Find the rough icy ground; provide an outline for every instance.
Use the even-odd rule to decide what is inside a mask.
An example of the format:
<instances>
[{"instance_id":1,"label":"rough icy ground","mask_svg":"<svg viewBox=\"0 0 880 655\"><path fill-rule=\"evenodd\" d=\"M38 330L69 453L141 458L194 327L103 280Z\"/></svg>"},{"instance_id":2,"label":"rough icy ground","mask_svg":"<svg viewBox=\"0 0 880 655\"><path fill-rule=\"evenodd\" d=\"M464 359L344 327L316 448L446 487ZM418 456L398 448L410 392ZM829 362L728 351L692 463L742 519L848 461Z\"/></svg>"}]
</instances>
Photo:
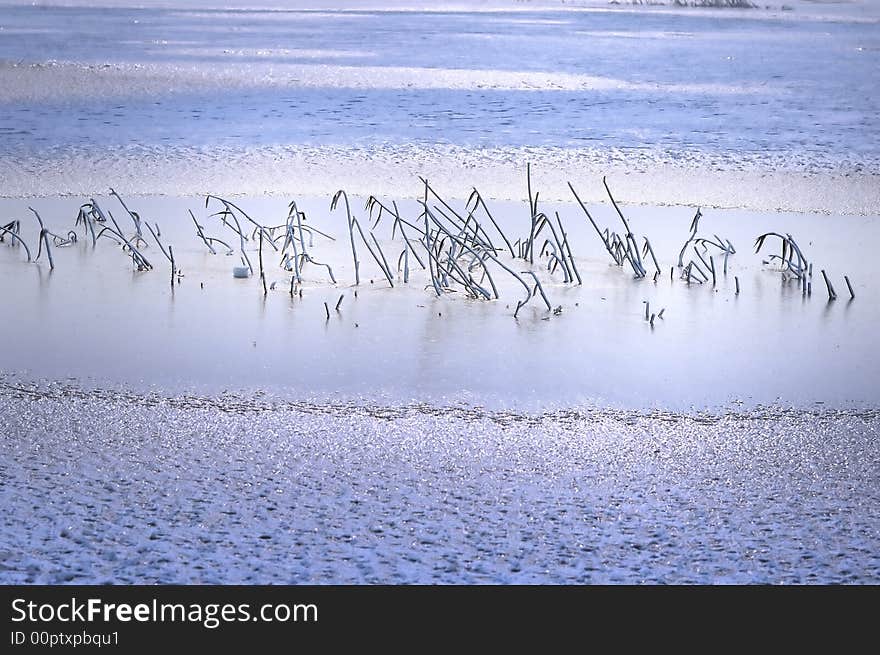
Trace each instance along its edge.
<instances>
[{"instance_id":1,"label":"rough icy ground","mask_svg":"<svg viewBox=\"0 0 880 655\"><path fill-rule=\"evenodd\" d=\"M131 582L193 583L470 582L876 582L880 580L879 413L767 408L727 415L618 412L585 408L537 415L412 405L394 408L297 402L260 396L207 398L99 392L59 383L33 384L6 378L0 396L0 504L0 583Z\"/></svg>"}]
</instances>

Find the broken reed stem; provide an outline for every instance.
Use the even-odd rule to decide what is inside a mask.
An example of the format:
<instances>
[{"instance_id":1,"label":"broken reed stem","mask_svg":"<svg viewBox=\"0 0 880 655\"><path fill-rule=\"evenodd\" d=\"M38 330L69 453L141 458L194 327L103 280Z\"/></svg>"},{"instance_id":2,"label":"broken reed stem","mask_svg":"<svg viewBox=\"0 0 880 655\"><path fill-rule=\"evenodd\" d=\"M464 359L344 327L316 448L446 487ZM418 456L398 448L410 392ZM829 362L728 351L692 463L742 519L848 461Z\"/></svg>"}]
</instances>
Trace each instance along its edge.
<instances>
[{"instance_id":1,"label":"broken reed stem","mask_svg":"<svg viewBox=\"0 0 880 655\"><path fill-rule=\"evenodd\" d=\"M110 188L110 195L114 196L120 203L133 222L136 230L137 237L142 239L141 220L138 214L131 211L127 206L119 194L112 188Z\"/></svg>"},{"instance_id":2,"label":"broken reed stem","mask_svg":"<svg viewBox=\"0 0 880 655\"><path fill-rule=\"evenodd\" d=\"M263 233L264 232L260 231L259 236L259 242L258 251L260 270L260 277L265 297L267 294L267 290L265 276L264 272L262 252L263 248Z\"/></svg>"},{"instance_id":3,"label":"broken reed stem","mask_svg":"<svg viewBox=\"0 0 880 655\"><path fill-rule=\"evenodd\" d=\"M173 248L169 243L168 250L168 256L170 261L171 269L171 276L170 283L172 291L174 290L174 284L176 271L176 267L174 258L173 253Z\"/></svg>"},{"instance_id":4,"label":"broken reed stem","mask_svg":"<svg viewBox=\"0 0 880 655\"><path fill-rule=\"evenodd\" d=\"M569 267L565 250L552 223L545 214L541 213L539 215L541 222L540 228L542 229L545 224L550 228L553 239L552 243L549 239L545 243L545 247L538 256L542 256L547 244L553 247L554 253L553 254L557 262L562 265L566 284L573 278L570 267Z\"/></svg>"},{"instance_id":5,"label":"broken reed stem","mask_svg":"<svg viewBox=\"0 0 880 655\"><path fill-rule=\"evenodd\" d=\"M478 204L482 206L490 221L497 231L501 236L508 248L512 257L515 257L513 248L508 238L498 225L485 202L475 187L473 188L472 197L477 197L474 206L474 210L475 212Z\"/></svg>"},{"instance_id":6,"label":"broken reed stem","mask_svg":"<svg viewBox=\"0 0 880 655\"><path fill-rule=\"evenodd\" d=\"M499 297L494 281L485 264L483 257L490 259L519 280L527 290L527 293L532 294L526 283L509 268L500 262L494 254L488 250L482 252L482 256L477 253L470 245L462 241L458 241L430 210L426 204L425 207L426 230L429 226L426 219L430 218L446 236L456 242L464 249L474 256L480 263L489 280L492 287L495 298ZM473 282L473 277L467 276L470 280L469 283L463 282L464 286L468 286L473 285L480 289L481 294L488 297L487 292ZM428 251L430 256L436 258L432 251Z\"/></svg>"},{"instance_id":7,"label":"broken reed stem","mask_svg":"<svg viewBox=\"0 0 880 655\"><path fill-rule=\"evenodd\" d=\"M700 266L696 261L692 260L690 264L691 267L696 269L696 270L700 275L702 279L702 283L708 281L709 276Z\"/></svg>"},{"instance_id":8,"label":"broken reed stem","mask_svg":"<svg viewBox=\"0 0 880 655\"><path fill-rule=\"evenodd\" d=\"M292 209L296 216L298 228L301 247L304 255L308 254L307 253L306 247L303 236L302 213L298 209L294 200L291 204Z\"/></svg>"},{"instance_id":9,"label":"broken reed stem","mask_svg":"<svg viewBox=\"0 0 880 655\"><path fill-rule=\"evenodd\" d=\"M326 319L328 322L330 318L330 314L328 304L327 302L323 302L324 306L326 315Z\"/></svg>"},{"instance_id":10,"label":"broken reed stem","mask_svg":"<svg viewBox=\"0 0 880 655\"><path fill-rule=\"evenodd\" d=\"M98 237L99 238L107 230L121 241L123 248L131 258L136 267L140 271L150 270L154 267L149 262L122 233L121 229L112 214L112 212L108 212L109 217L116 229L115 231L108 226L104 227ZM92 205L101 218L103 223L107 221L94 199L91 200Z\"/></svg>"},{"instance_id":11,"label":"broken reed stem","mask_svg":"<svg viewBox=\"0 0 880 655\"><path fill-rule=\"evenodd\" d=\"M556 220L563 238L563 246L566 250L573 274L577 280L578 285L582 285L582 280L575 264L573 255L570 248L565 230L558 212L555 212Z\"/></svg>"},{"instance_id":12,"label":"broken reed stem","mask_svg":"<svg viewBox=\"0 0 880 655\"><path fill-rule=\"evenodd\" d=\"M294 275L297 283L302 283L301 276L300 260L295 238L293 237L292 232L293 228L289 224L288 228L288 232L290 236L289 244L293 251L293 256L292 258ZM289 265L291 259L288 254L287 265Z\"/></svg>"},{"instance_id":13,"label":"broken reed stem","mask_svg":"<svg viewBox=\"0 0 880 655\"><path fill-rule=\"evenodd\" d=\"M212 255L217 255L216 251L208 240L204 235L202 227L195 218L194 214L190 208L189 213L197 229L197 234L202 240L208 248Z\"/></svg>"},{"instance_id":14,"label":"broken reed stem","mask_svg":"<svg viewBox=\"0 0 880 655\"><path fill-rule=\"evenodd\" d=\"M392 289L394 286L390 271L387 267L387 262L386 262L383 253L381 261L372 248L366 238L361 228L357 219L353 219L354 226L356 227L364 244L382 271ZM377 247L381 254L381 249L376 242ZM375 237L373 237L374 243L375 241Z\"/></svg>"},{"instance_id":15,"label":"broken reed stem","mask_svg":"<svg viewBox=\"0 0 880 655\"><path fill-rule=\"evenodd\" d=\"M644 247L644 254L650 254L656 270L657 274L659 274L661 270L657 261L655 254L651 245L648 238L644 237L645 242ZM656 281L656 274L654 278Z\"/></svg>"},{"instance_id":16,"label":"broken reed stem","mask_svg":"<svg viewBox=\"0 0 880 655\"><path fill-rule=\"evenodd\" d=\"M846 274L844 277L851 297L851 300L855 298L855 296L854 291L849 278Z\"/></svg>"},{"instance_id":17,"label":"broken reed stem","mask_svg":"<svg viewBox=\"0 0 880 655\"><path fill-rule=\"evenodd\" d=\"M165 250L159 238L157 233L153 230L148 221L144 221L147 227L163 254L166 258L170 260L170 256Z\"/></svg>"},{"instance_id":18,"label":"broken reed stem","mask_svg":"<svg viewBox=\"0 0 880 655\"><path fill-rule=\"evenodd\" d=\"M240 241L240 250L243 263L249 268L249 274L253 274L253 268L245 249L245 240L247 239L242 230L239 222L233 211L229 207L234 205L214 196L206 196L206 208L211 197L216 198L224 205L225 212L222 212L221 220L223 224L231 229L239 235ZM228 215L235 223L235 227L229 224L226 219ZM242 212L245 216L247 215Z\"/></svg>"},{"instance_id":19,"label":"broken reed stem","mask_svg":"<svg viewBox=\"0 0 880 655\"><path fill-rule=\"evenodd\" d=\"M382 262L382 267L392 287L390 268L388 265L387 261L381 248L372 231L370 235L380 255Z\"/></svg>"},{"instance_id":20,"label":"broken reed stem","mask_svg":"<svg viewBox=\"0 0 880 655\"><path fill-rule=\"evenodd\" d=\"M49 262L50 266L50 270L54 270L54 262L49 242L47 235L46 235L45 231L41 233L42 239L45 246L47 255Z\"/></svg>"},{"instance_id":21,"label":"broken reed stem","mask_svg":"<svg viewBox=\"0 0 880 655\"><path fill-rule=\"evenodd\" d=\"M235 218L233 210L239 212L246 220L252 224L262 233L268 232L265 227L253 219L239 207L233 203L217 196L208 194L206 197L206 206L207 208L208 202L211 198L221 202L231 217ZM271 246L277 251L277 247L271 237L271 234L266 234ZM236 224L240 229L240 225L236 219Z\"/></svg>"},{"instance_id":22,"label":"broken reed stem","mask_svg":"<svg viewBox=\"0 0 880 655\"><path fill-rule=\"evenodd\" d=\"M344 298L344 294L340 296L335 307L335 311L339 312Z\"/></svg>"},{"instance_id":23,"label":"broken reed stem","mask_svg":"<svg viewBox=\"0 0 880 655\"><path fill-rule=\"evenodd\" d=\"M317 266L326 268L332 283L335 284L337 282L332 269L329 264L324 264L315 260L309 255L303 255L303 261L313 264Z\"/></svg>"},{"instance_id":24,"label":"broken reed stem","mask_svg":"<svg viewBox=\"0 0 880 655\"><path fill-rule=\"evenodd\" d=\"M600 229L584 204L581 200L570 181L567 184L582 210L584 212L600 239L615 262L619 264L617 257L614 252L606 237Z\"/></svg>"},{"instance_id":25,"label":"broken reed stem","mask_svg":"<svg viewBox=\"0 0 880 655\"><path fill-rule=\"evenodd\" d=\"M739 296L740 290L740 286L738 276L735 276L735 294Z\"/></svg>"},{"instance_id":26,"label":"broken reed stem","mask_svg":"<svg viewBox=\"0 0 880 655\"><path fill-rule=\"evenodd\" d=\"M496 250L489 235L476 219L471 211L467 221L460 216L430 185L426 179L419 177L425 184L424 202L427 206L428 191L447 209L452 216L450 216L435 206L438 212L450 222L466 234L470 218L474 219L475 226L473 229L473 240L483 247L494 252ZM479 236L480 231L485 237L485 239Z\"/></svg>"},{"instance_id":27,"label":"broken reed stem","mask_svg":"<svg viewBox=\"0 0 880 655\"><path fill-rule=\"evenodd\" d=\"M692 242L695 238L698 230L699 219L701 218L701 209L698 207L690 227L690 233L689 237L684 244L679 254L678 264L679 268L683 267L683 256L688 244Z\"/></svg>"},{"instance_id":28,"label":"broken reed stem","mask_svg":"<svg viewBox=\"0 0 880 655\"><path fill-rule=\"evenodd\" d=\"M838 297L831 283L826 274L826 271L822 268L821 272L825 282L829 298L829 301L835 300Z\"/></svg>"},{"instance_id":29,"label":"broken reed stem","mask_svg":"<svg viewBox=\"0 0 880 655\"><path fill-rule=\"evenodd\" d=\"M528 250L529 261L530 265L534 263L533 253L534 249L534 244L536 221L536 200L534 203L533 201L531 189L530 170L530 163L527 161L527 190L530 209L531 219L530 233L527 250Z\"/></svg>"},{"instance_id":30,"label":"broken reed stem","mask_svg":"<svg viewBox=\"0 0 880 655\"><path fill-rule=\"evenodd\" d=\"M611 193L605 177L603 175L603 185L613 206L621 220L626 231L625 237L627 242L631 243L635 256L635 260L630 260L633 265L635 272L638 277L645 277L645 272L634 236L627 221Z\"/></svg>"},{"instance_id":31,"label":"broken reed stem","mask_svg":"<svg viewBox=\"0 0 880 655\"><path fill-rule=\"evenodd\" d=\"M93 215L94 209L88 204L84 204L80 206L75 225L78 226L82 221L84 228L84 234L90 234L92 238L92 242L93 248L96 244L96 237L93 224ZM89 211L85 210L89 207Z\"/></svg>"},{"instance_id":32,"label":"broken reed stem","mask_svg":"<svg viewBox=\"0 0 880 655\"><path fill-rule=\"evenodd\" d=\"M0 237L4 234L9 234L13 239L13 243L20 243L23 247L26 253L28 264L32 261L31 253L25 241L16 233L9 227L0 227ZM12 225L11 223L8 225Z\"/></svg>"},{"instance_id":33,"label":"broken reed stem","mask_svg":"<svg viewBox=\"0 0 880 655\"><path fill-rule=\"evenodd\" d=\"M358 286L360 282L359 271L359 263L356 250L353 231L353 219L350 210L349 200L345 191L340 189L334 196L331 202L331 211L334 210L340 197L344 199L347 218L347 225L349 230L350 240L355 272L355 286Z\"/></svg>"},{"instance_id":34,"label":"broken reed stem","mask_svg":"<svg viewBox=\"0 0 880 655\"><path fill-rule=\"evenodd\" d=\"M522 274L531 276L534 280L536 284L536 287L540 293L544 302L547 307L548 311L552 311L552 307L546 295L540 282L534 272L530 271L521 271Z\"/></svg>"},{"instance_id":35,"label":"broken reed stem","mask_svg":"<svg viewBox=\"0 0 880 655\"><path fill-rule=\"evenodd\" d=\"M45 245L47 256L50 266L50 270L54 270L54 263L48 238L48 232L43 223L42 219L37 211L31 207L28 209L34 214L37 219L40 226L40 233L38 239L38 253L35 261L39 259L42 250L42 246Z\"/></svg>"},{"instance_id":36,"label":"broken reed stem","mask_svg":"<svg viewBox=\"0 0 880 655\"><path fill-rule=\"evenodd\" d=\"M432 262L433 258L433 253L431 241L431 232L429 222L429 216L430 212L427 205L428 191L428 182L424 179L425 189L423 205L423 212L425 224L425 243L428 254L428 262L427 266L431 278L431 282L437 296L440 297L442 292L436 278Z\"/></svg>"}]
</instances>

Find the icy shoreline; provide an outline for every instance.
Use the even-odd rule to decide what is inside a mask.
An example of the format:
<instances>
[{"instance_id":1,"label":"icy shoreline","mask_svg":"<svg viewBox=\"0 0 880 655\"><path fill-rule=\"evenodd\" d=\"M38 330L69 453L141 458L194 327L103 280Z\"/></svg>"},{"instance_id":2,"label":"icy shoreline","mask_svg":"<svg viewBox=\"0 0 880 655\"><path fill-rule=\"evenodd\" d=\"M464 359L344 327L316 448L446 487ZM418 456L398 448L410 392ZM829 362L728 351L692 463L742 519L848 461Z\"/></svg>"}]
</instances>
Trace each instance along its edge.
<instances>
[{"instance_id":1,"label":"icy shoreline","mask_svg":"<svg viewBox=\"0 0 880 655\"><path fill-rule=\"evenodd\" d=\"M0 544L0 581L7 583L517 583L653 582L870 583L880 579L876 477L878 417L834 412L725 417L709 423L693 418L631 421L609 417L503 425L482 418L412 412L390 418L346 411L316 414L289 409L242 414L216 407L121 399L99 393L72 396L43 389L34 393L2 395L0 407L9 427L0 438L4 535Z\"/></svg>"},{"instance_id":2,"label":"icy shoreline","mask_svg":"<svg viewBox=\"0 0 880 655\"><path fill-rule=\"evenodd\" d=\"M72 150L47 157L0 156L1 198L30 198L89 195L110 185L127 195L182 197L210 193L237 197L258 196L328 197L342 187L352 194L414 195L421 175L429 178L454 198L466 198L474 185L488 198L502 201L523 199L523 170L529 161L547 201L572 201L567 181L584 190L585 202L605 202L599 182L604 175L615 180L619 201L629 205L689 206L865 216L880 214L880 174L858 162L818 160L807 168L785 170L788 158L757 154L751 164L742 154L734 162L697 152L676 154L650 150L526 148L471 148L451 145L387 147L303 146L250 148L136 147L94 152Z\"/></svg>"}]
</instances>

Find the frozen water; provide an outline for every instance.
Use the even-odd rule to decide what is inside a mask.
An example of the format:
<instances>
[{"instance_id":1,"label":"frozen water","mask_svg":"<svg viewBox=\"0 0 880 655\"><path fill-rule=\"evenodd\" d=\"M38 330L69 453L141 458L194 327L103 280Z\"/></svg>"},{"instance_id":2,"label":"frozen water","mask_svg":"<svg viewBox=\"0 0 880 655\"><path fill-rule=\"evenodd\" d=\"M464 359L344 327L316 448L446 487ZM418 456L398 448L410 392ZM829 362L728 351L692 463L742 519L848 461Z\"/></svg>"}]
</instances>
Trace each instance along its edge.
<instances>
[{"instance_id":1,"label":"frozen water","mask_svg":"<svg viewBox=\"0 0 880 655\"><path fill-rule=\"evenodd\" d=\"M317 237L310 254L333 267L338 284L331 284L325 269L307 265L302 297L289 295L290 274L279 267L279 254L263 248L268 283L277 283L264 300L258 279L236 280L231 275L239 256L211 255L198 238L186 209L192 209L209 234L232 242L235 235L205 208L203 199L136 198L127 203L146 220L159 223L164 243L171 243L185 277L171 294L168 263L155 246L143 250L157 270L134 274L130 259L106 238L93 247L81 231L79 244L54 250L56 270L25 263L22 251L0 246L0 273L13 283L4 292L12 318L0 324L0 342L19 344L0 353L1 368L41 378L89 378L97 385L123 384L149 390L151 384L210 392L274 388L341 399L373 396L389 404L450 399L507 408L546 408L588 403L636 408L723 407L736 400L751 406L779 401L802 407L821 401L839 407L880 403L880 353L871 345L880 314L873 250L880 236L878 218L704 210L699 233L731 239L737 250L724 276L722 258L716 253L717 286L690 284L669 277L688 232L694 208L627 208L636 237L649 236L663 272L654 284L651 260L647 279L634 281L630 272L613 264L578 206L568 203L542 203L542 211L561 213L584 285L562 285L562 277L540 273L552 305L564 311L552 316L536 298L514 320L512 316L524 289L500 268L490 267L501 297L490 302L471 300L456 292L437 299L426 275L411 260L412 280L404 285L398 272L392 290L361 244L361 287L355 288L344 210L329 212L329 199L295 199L317 229L337 238L334 243ZM811 296L805 297L796 282L784 280L777 265L761 263L771 254L779 254L779 242L768 243L760 254L753 253L755 236L770 230L793 235L814 267ZM79 201L65 198L0 202L4 215L22 218L23 236L34 245L38 226L25 207L30 202L58 234L71 230ZM491 203L492 213L512 240L528 235L530 210L524 201ZM240 207L267 225L283 224L287 213L286 198L239 198ZM374 230L394 270L403 247L386 217ZM621 231L619 220L608 205L590 210L602 225ZM133 227L114 198L97 197L102 206ZM820 268L828 272L840 297L828 303ZM652 330L644 318L644 301L663 315ZM398 209L413 222L420 211L415 202L403 200ZM363 197L351 196L352 207L366 228ZM325 321L324 301L332 308L344 294L341 308ZM850 303L843 275L851 277L857 297ZM257 266L256 244L249 243L249 258ZM525 266L502 253L507 265ZM740 279L741 293L736 296L734 276Z\"/></svg>"},{"instance_id":2,"label":"frozen water","mask_svg":"<svg viewBox=\"0 0 880 655\"><path fill-rule=\"evenodd\" d=\"M880 52L877 21L844 15L833 21L799 20L794 12L502 10L490 11L237 11L69 7L9 7L2 9L0 52L0 122L4 131L2 194L9 196L77 193L107 174L129 192L188 194L200 192L333 192L329 189L300 189L301 176L333 180L341 168L368 172L374 158L389 163L400 176L408 176L440 146L451 172L464 166L492 168L526 156L561 177L582 171L584 161L595 176L612 166L638 176L627 201L649 203L707 202L719 206L876 213L880 146L876 86ZM760 182L760 173L781 176L771 195ZM231 167L237 175L212 186ZM813 188L812 197L802 200L801 188ZM363 183L350 191L372 192Z\"/></svg>"},{"instance_id":3,"label":"frozen water","mask_svg":"<svg viewBox=\"0 0 880 655\"><path fill-rule=\"evenodd\" d=\"M877 412L789 411L779 407L721 416L599 411L532 414L411 406L392 411L377 407L297 402L271 397L147 395L84 391L68 384L30 384L4 378L0 384L0 412L4 417L0 464L0 581L28 583L505 583L732 583L878 582L880 575Z\"/></svg>"},{"instance_id":4,"label":"frozen water","mask_svg":"<svg viewBox=\"0 0 880 655\"><path fill-rule=\"evenodd\" d=\"M145 250L157 270L136 274L124 252L107 240L54 249L56 269L25 263L23 251L0 244L4 300L0 323L0 583L113 582L879 582L880 356L874 344L880 309L874 250L880 235L879 2L786 2L793 7L732 11L561 3L360 1L262 2L266 9L215 9L211 0L76 2L34 6L0 0L0 220L22 219L24 239L36 243L32 204L59 234L71 229L78 205L93 196L127 223L114 201L102 195L112 185L170 242L185 276L172 292L167 264L155 245ZM328 211L330 193L345 187L360 218L367 193L398 199L406 215L417 215L418 175L427 175L446 197L462 199L477 185L510 235L528 231L523 171L529 160L544 211L560 211L585 285L574 289L539 273L558 315L533 302L512 319L522 289L499 273L500 301L432 296L422 272L390 289L366 257L356 297L342 216ZM197 194L228 194L265 223L281 224L291 198L336 242L317 239L313 252L335 268L338 285L310 266L301 296L291 297L275 252L264 252L271 290L264 299L257 279L232 279L237 257L207 254L185 212L192 208L211 236L230 237ZM620 231L598 180L605 174L638 235L650 236L664 273L638 282L608 260L565 185L571 179L600 223ZM715 288L668 279L696 204L705 207L700 232L728 237L738 249ZM750 249L757 233L791 232L816 268L809 298ZM400 247L385 221L376 231L394 266ZM828 303L818 270L829 271L840 299ZM643 302L664 313L651 330ZM843 274L853 279L857 299L849 302Z\"/></svg>"}]
</instances>

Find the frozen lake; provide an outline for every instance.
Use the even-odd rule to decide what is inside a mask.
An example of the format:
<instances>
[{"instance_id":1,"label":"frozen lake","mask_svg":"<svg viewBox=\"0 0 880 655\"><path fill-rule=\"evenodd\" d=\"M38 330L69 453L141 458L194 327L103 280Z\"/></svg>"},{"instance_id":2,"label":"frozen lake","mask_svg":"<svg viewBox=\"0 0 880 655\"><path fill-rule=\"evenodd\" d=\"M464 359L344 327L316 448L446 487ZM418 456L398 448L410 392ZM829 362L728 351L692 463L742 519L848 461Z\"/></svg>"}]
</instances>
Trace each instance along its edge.
<instances>
[{"instance_id":1,"label":"frozen lake","mask_svg":"<svg viewBox=\"0 0 880 655\"><path fill-rule=\"evenodd\" d=\"M436 149L450 176L466 167L519 169L527 159L561 175L599 175L617 169L639 177L624 199L634 202L836 211L849 199L848 213L878 212L879 101L875 91L880 63L880 35L876 18L842 15L823 21L795 12L739 11L564 10L504 11L505 3L493 3L495 11L293 10L218 10L13 6L0 8L0 119L4 146L0 160L5 196L85 193L110 185L134 193L333 193L313 180L325 171L337 180L353 168L368 177L375 161L409 176L443 165L430 159ZM803 189L811 186L823 191L802 201ZM787 175L762 181L756 173Z\"/></svg>"},{"instance_id":2,"label":"frozen lake","mask_svg":"<svg viewBox=\"0 0 880 655\"><path fill-rule=\"evenodd\" d=\"M489 266L500 296L496 301L471 300L460 291L436 296L424 271L411 259L412 279L406 284L397 266L404 246L387 217L374 230L395 274L392 289L360 241L361 285L356 288L344 210L329 211L329 198L297 200L312 225L337 241L316 237L311 256L334 269L337 284L332 283L325 269L307 265L294 298L288 293L291 274L279 267L280 255L266 246L264 254L268 285L276 285L264 299L258 279L235 280L231 273L240 256L211 255L199 239L186 209L192 209L208 234L238 246L235 233L205 209L203 198L137 198L126 201L145 220L160 224L163 242L172 245L184 277L171 293L169 264L154 243L143 249L156 270L136 273L129 258L108 238L93 245L80 226L76 245L54 249L55 271L26 262L22 249L0 248L0 273L13 283L5 291L11 317L0 325L0 341L24 346L3 353L3 368L41 378L87 377L94 384L122 383L146 389L218 391L287 388L291 395L389 403L460 401L503 408L541 409L586 404L685 410L744 403L750 406L775 403L877 406L880 401L880 361L872 343L880 308L871 252L880 232L877 218L704 210L699 236L720 235L735 245L726 276L718 249L704 253L715 258L717 285L682 282L678 259L695 208L625 208L636 237L649 236L662 272L654 283L655 266L647 256L648 278L634 281L632 270L614 265L581 209L573 203L542 204L543 211L561 215L584 285L564 284L562 273L546 274L547 257L535 259L549 302L562 313L551 314L538 295L513 319L523 288L499 266ZM33 243L39 228L26 206L33 205L57 235L72 230L79 202L63 199L2 200L3 215L22 217L22 234ZM781 250L778 238L755 255L754 238L766 231L792 234L815 267L810 296L766 257ZM491 212L511 241L529 236L528 203L494 202ZM239 206L264 224L284 224L287 200L266 197L238 199ZM591 213L601 225L620 230L620 221L609 206L593 206ZM99 204L135 229L115 198L98 197ZM418 221L419 205L401 198L397 207L409 221ZM840 298L830 304L820 270L826 269ZM368 227L363 196L350 197L354 213ZM499 259L517 271L531 267L503 252ZM655 314L665 310L652 329L645 319L645 300ZM342 295L341 309L325 319L324 302L334 308ZM257 246L249 241L246 252L257 267ZM849 275L857 297L851 301L843 276ZM698 258L690 245L682 262Z\"/></svg>"},{"instance_id":3,"label":"frozen lake","mask_svg":"<svg viewBox=\"0 0 880 655\"><path fill-rule=\"evenodd\" d=\"M29 206L60 236L75 228L79 239L29 264L23 248L0 242L3 307L0 323L0 583L300 583L877 582L880 578L880 354L875 347L880 301L874 249L880 236L880 2L791 3L792 9L714 10L496 2L461 3L428 10L413 3L319 2L311 12L284 1L263 9L218 10L194 0L175 6L23 6L0 0L0 225L20 219L22 236L36 257L39 228ZM539 255L533 266L511 256L495 232L500 262L537 274L552 310L536 295L513 317L524 287L493 263L498 299L433 292L428 274L413 263L408 284L395 265L404 246L387 218L374 227L363 208L369 193L397 203L403 217L418 220L421 174L459 211L476 185L510 240L527 237L526 161L543 211L561 218L583 284L566 283ZM265 247L266 295L257 278L233 279L240 254L209 254L186 211L238 251L238 237L204 206L206 192L227 196L265 225L283 225L291 199L330 240L316 236L309 253L335 272L308 264L295 293L274 249ZM160 231L184 275L177 285L157 244L142 247L154 268L140 273L113 239L92 240L74 222L79 206L93 198L131 232L135 227L108 188ZM571 181L601 227L624 232L601 185L605 174L639 242L649 236L661 271L640 279L613 263L565 183ZM735 247L726 271L715 249L716 284L682 281L676 260L697 206L703 207L698 236L727 238ZM340 187L349 192L354 213L391 261L394 289L359 243L361 284L355 287L345 214L328 206ZM754 238L767 231L792 234L813 266L810 294L779 270L777 238L756 255ZM839 296L828 302L823 268ZM256 266L257 245L249 240L245 251Z\"/></svg>"},{"instance_id":4,"label":"frozen lake","mask_svg":"<svg viewBox=\"0 0 880 655\"><path fill-rule=\"evenodd\" d=\"M264 297L257 279L232 279L237 256L210 255L181 215L191 207L209 235L229 237L197 198L135 198L128 202L145 220L159 219L185 276L172 292L167 265L156 247L144 248L157 269L138 273L120 248L107 239L54 249L55 269L25 262L21 248L0 247L6 314L2 325L0 498L7 510L0 552L0 579L9 582L440 583L733 582L865 582L878 580L878 364L873 342L879 305L869 257L877 218L706 210L701 230L721 233L740 247L714 288L667 277L691 218L684 208L626 208L634 231L650 233L664 276L639 281L604 258L599 241L571 203L547 206L563 215L584 283L577 287L541 272L545 290L562 313L549 312L534 298L515 320L511 314L523 291L496 271L501 299L481 302L452 293L434 297L422 272L390 289L375 264L364 262L361 287L352 288L343 216L328 213L327 199L300 199L311 225L338 239L317 241L310 254L333 267L339 283L331 284L322 268L306 267L301 295L289 293L289 275L266 253L268 284L279 284ZM809 297L750 250L757 230L796 231L808 256L831 271L841 298L829 303L818 275ZM22 215L27 202L37 206L51 229L65 234L78 202L64 198L2 201L6 215ZM285 214L285 201L270 197L238 200L251 215L272 224ZM522 232L529 212L524 202L493 205L503 229ZM387 253L395 252L386 221L374 230ZM644 300L665 314L652 328L644 316ZM600 222L613 225L609 207L591 207ZM844 266L855 283L852 301L840 277ZM101 197L104 208L119 212L114 199ZM33 243L34 224L21 231Z\"/></svg>"}]
</instances>

